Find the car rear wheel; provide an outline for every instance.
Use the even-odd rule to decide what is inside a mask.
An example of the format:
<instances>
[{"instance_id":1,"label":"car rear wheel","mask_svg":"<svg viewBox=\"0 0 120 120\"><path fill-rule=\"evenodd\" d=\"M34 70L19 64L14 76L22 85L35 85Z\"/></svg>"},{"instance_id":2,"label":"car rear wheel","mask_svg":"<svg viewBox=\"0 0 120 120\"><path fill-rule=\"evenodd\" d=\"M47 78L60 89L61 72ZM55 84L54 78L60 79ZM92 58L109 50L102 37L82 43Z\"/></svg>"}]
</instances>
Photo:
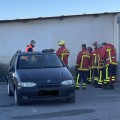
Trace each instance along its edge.
<instances>
[{"instance_id":1,"label":"car rear wheel","mask_svg":"<svg viewBox=\"0 0 120 120\"><path fill-rule=\"evenodd\" d=\"M23 101L19 100L17 91L16 90L15 88L14 97L15 105L22 105L23 103Z\"/></svg>"},{"instance_id":2,"label":"car rear wheel","mask_svg":"<svg viewBox=\"0 0 120 120\"><path fill-rule=\"evenodd\" d=\"M71 97L66 99L66 102L71 103L75 103L75 95L74 95Z\"/></svg>"},{"instance_id":3,"label":"car rear wheel","mask_svg":"<svg viewBox=\"0 0 120 120\"><path fill-rule=\"evenodd\" d=\"M14 95L10 88L9 82L8 81L7 88L8 92L8 96L13 96Z\"/></svg>"}]
</instances>

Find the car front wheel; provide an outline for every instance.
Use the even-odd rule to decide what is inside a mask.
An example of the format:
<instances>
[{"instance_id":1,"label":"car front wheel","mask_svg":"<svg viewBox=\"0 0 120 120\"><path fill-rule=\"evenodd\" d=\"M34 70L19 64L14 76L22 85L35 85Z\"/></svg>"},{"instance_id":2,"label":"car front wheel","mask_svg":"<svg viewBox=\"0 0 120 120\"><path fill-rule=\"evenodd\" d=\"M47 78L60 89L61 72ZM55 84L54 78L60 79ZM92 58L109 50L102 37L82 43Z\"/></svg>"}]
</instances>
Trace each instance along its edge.
<instances>
[{"instance_id":1,"label":"car front wheel","mask_svg":"<svg viewBox=\"0 0 120 120\"><path fill-rule=\"evenodd\" d=\"M17 91L16 90L15 88L14 97L15 105L22 105L23 103L23 101L19 100Z\"/></svg>"},{"instance_id":2,"label":"car front wheel","mask_svg":"<svg viewBox=\"0 0 120 120\"><path fill-rule=\"evenodd\" d=\"M13 96L14 95L10 88L9 82L8 81L7 88L8 92L8 96Z\"/></svg>"}]
</instances>

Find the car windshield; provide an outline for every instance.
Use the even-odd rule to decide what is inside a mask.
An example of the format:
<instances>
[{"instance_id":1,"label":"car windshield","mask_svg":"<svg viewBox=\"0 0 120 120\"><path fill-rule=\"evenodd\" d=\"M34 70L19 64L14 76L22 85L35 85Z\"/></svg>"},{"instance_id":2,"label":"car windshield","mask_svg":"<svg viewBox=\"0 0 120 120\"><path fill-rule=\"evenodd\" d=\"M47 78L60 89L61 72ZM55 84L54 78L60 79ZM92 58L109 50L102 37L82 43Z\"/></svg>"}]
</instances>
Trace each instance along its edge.
<instances>
[{"instance_id":1,"label":"car windshield","mask_svg":"<svg viewBox=\"0 0 120 120\"><path fill-rule=\"evenodd\" d=\"M44 68L50 68L61 67L65 66L63 64L58 57L54 54L30 54L26 55L20 55L18 61L18 69L29 69Z\"/></svg>"}]
</instances>

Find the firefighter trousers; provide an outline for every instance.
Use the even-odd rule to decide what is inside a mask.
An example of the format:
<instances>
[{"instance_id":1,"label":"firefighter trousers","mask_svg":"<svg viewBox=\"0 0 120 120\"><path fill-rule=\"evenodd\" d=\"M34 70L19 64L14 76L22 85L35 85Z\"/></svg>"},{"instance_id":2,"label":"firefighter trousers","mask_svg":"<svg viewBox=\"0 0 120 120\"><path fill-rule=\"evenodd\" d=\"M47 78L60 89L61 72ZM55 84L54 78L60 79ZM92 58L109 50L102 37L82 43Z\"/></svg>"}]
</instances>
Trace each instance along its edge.
<instances>
[{"instance_id":1,"label":"firefighter trousers","mask_svg":"<svg viewBox=\"0 0 120 120\"><path fill-rule=\"evenodd\" d=\"M103 80L104 80L106 76L104 75L106 75L105 72L105 68L99 68L99 74L98 81L98 85L102 86L103 82Z\"/></svg>"},{"instance_id":2,"label":"firefighter trousers","mask_svg":"<svg viewBox=\"0 0 120 120\"><path fill-rule=\"evenodd\" d=\"M93 77L94 81L93 82L94 86L97 86L98 84L98 69L96 68L93 69L93 73L94 79Z\"/></svg>"},{"instance_id":3,"label":"firefighter trousers","mask_svg":"<svg viewBox=\"0 0 120 120\"><path fill-rule=\"evenodd\" d=\"M109 64L110 65L106 66L106 78L104 80L104 84L111 85L113 85L114 84L116 79L116 75L117 65Z\"/></svg>"},{"instance_id":4,"label":"firefighter trousers","mask_svg":"<svg viewBox=\"0 0 120 120\"><path fill-rule=\"evenodd\" d=\"M87 84L87 80L89 71L85 71L79 70L77 71L76 84L76 88L79 88L80 87L80 83L82 80L82 87L83 89L86 88Z\"/></svg>"},{"instance_id":5,"label":"firefighter trousers","mask_svg":"<svg viewBox=\"0 0 120 120\"><path fill-rule=\"evenodd\" d=\"M92 69L89 69L88 75L88 79L87 80L89 84L92 83Z\"/></svg>"}]
</instances>

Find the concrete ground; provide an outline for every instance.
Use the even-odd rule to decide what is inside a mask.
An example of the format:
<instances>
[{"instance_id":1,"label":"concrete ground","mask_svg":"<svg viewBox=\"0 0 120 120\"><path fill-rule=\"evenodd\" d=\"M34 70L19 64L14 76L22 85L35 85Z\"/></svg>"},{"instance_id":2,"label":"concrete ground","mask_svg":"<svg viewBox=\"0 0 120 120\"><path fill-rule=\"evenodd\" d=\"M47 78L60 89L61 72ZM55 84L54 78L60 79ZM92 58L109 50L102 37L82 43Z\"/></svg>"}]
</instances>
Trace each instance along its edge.
<instances>
[{"instance_id":1,"label":"concrete ground","mask_svg":"<svg viewBox=\"0 0 120 120\"><path fill-rule=\"evenodd\" d=\"M0 120L42 120L40 119L49 120L120 120L120 84L116 84L114 90L104 90L99 88L95 88L91 85L88 85L86 90L81 90L76 91L76 102L72 104L59 101L40 101L39 103L34 102L20 106L15 106L14 103L14 97L9 97L7 94L7 87L6 83L2 82L4 83L0 83Z\"/></svg>"}]
</instances>

